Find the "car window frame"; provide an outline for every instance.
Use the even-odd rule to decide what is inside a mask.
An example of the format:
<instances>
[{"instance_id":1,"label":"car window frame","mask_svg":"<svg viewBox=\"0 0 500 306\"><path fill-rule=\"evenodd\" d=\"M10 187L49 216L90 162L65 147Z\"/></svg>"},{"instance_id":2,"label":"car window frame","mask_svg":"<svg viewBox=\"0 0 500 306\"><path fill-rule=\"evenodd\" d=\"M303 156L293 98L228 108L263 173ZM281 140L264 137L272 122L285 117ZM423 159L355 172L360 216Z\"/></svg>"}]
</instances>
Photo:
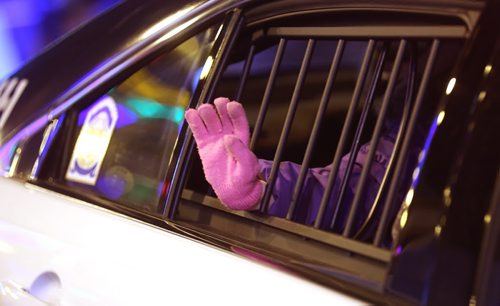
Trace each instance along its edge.
<instances>
[{"instance_id":1,"label":"car window frame","mask_svg":"<svg viewBox=\"0 0 500 306\"><path fill-rule=\"evenodd\" d=\"M58 153L53 152L57 146L57 139L67 140L70 135L74 135L75 122L77 121L78 111L90 105L111 89L115 87L162 54L168 53L183 42L204 30L212 26L219 24L222 30L216 38L213 47L207 56L215 56L220 50L224 35L224 31L227 27L230 19L234 14L235 10L223 12L208 22L203 23L183 33L179 34L176 38L150 53L126 66L121 67L112 78L103 81L92 90L86 93L62 113L53 118L49 123L59 119L64 115L63 121L61 119L62 128L57 130L57 135L52 135L56 140L48 146L46 155L53 156ZM43 179L49 172L47 163L45 159L40 161L38 174L29 178L30 183L86 201L153 224L163 223L165 203L164 196L161 196L159 201L160 211L156 213L150 213L133 208L99 196L86 193L81 190L65 187L56 183L48 177ZM70 150L74 144L76 137L72 142L64 140L62 156L63 161L59 163L56 176L60 179L64 177L64 165L68 164L71 153ZM200 93L206 87L207 79L200 80L194 92L190 102L190 106L198 103ZM173 151L173 156L177 157L180 151L179 146L182 142L187 126L182 122L177 143ZM178 168L170 166L163 182ZM177 158L172 158L172 165Z\"/></svg>"}]
</instances>

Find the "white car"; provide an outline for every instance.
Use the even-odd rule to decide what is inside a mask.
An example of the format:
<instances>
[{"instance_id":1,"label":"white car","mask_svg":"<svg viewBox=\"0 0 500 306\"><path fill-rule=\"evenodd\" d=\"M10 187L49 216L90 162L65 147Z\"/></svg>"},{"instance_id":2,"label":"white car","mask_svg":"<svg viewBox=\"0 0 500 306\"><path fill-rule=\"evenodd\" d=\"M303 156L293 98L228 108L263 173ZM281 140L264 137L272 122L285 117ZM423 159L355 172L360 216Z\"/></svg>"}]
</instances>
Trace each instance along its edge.
<instances>
[{"instance_id":1,"label":"white car","mask_svg":"<svg viewBox=\"0 0 500 306\"><path fill-rule=\"evenodd\" d=\"M0 84L0 305L158 305L177 304L242 305L271 304L304 305L458 305L463 304L496 305L500 296L495 291L498 241L499 147L493 132L500 128L498 97L500 29L494 26L500 9L499 1L293 1L222 0L218 1L130 1L121 3L62 39ZM205 180L192 136L183 116L187 108L210 102L220 95L242 102L247 112L252 132L250 147L268 168L262 174L267 186L258 210L233 211L221 204ZM276 206L285 203L286 212L276 212Z\"/></svg>"}]
</instances>

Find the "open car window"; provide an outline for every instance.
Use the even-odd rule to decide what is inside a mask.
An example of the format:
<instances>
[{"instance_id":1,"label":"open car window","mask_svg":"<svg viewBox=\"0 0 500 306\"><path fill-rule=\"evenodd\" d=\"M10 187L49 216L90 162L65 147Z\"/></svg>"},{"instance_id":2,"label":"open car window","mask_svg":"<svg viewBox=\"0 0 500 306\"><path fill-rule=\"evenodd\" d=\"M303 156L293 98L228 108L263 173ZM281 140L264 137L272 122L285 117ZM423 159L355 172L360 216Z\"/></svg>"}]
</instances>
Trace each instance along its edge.
<instances>
[{"instance_id":1,"label":"open car window","mask_svg":"<svg viewBox=\"0 0 500 306\"><path fill-rule=\"evenodd\" d=\"M352 13L355 22L322 15L321 22L313 17L292 17L248 27L240 32L221 75L213 84L215 96L225 96L242 103L247 113L252 134L250 144L261 165L259 176L266 181L266 189L256 210L248 212L230 210L219 202L208 184L203 179L203 171L197 152L193 152L187 172L186 186L179 201L171 206L173 219L234 237L229 228L239 228L236 239L267 244L268 240L252 231L254 225L270 234L289 238L286 244L269 246L304 258L305 253L297 250L314 248L314 243L303 242L302 237L331 246L331 253L320 258L311 250L309 259L334 262L335 247L382 262L390 262L393 238L405 224L408 205L404 200L410 197L418 180L419 159L427 144L426 136L436 127L436 114L438 102L444 91L463 41L464 26L454 22L446 26L416 15L410 16L413 21L410 25L399 15L380 15L368 20L354 17L358 13ZM381 276L373 274L374 282ZM409 31L406 36L401 29Z\"/></svg>"},{"instance_id":2,"label":"open car window","mask_svg":"<svg viewBox=\"0 0 500 306\"><path fill-rule=\"evenodd\" d=\"M399 208L412 184L414 170L418 165L418 157L425 144L425 136L432 126L440 89L446 81L453 62L442 57L447 52L451 58L457 55L461 45L458 40L438 41L430 39L379 39L367 37L346 38L333 27L331 36L322 35L320 39L314 39L316 29L310 28L311 39L301 38L307 29L285 28L269 28L261 38L258 31L242 35L216 88L216 96L225 96L241 101L248 115L252 133L251 146L261 163L261 177L267 181L267 189L259 209L268 215L285 219L360 240L390 247L391 236L390 230ZM202 179L201 167L196 156L187 184L188 190L204 193L210 189ZM424 86L428 91L425 101L416 102L420 86ZM429 76L422 82L426 68L435 82L429 83ZM438 54L440 58L440 65L430 66ZM290 31L289 37L275 33ZM383 227L377 235L377 226ZM413 125L408 127L412 117ZM372 143L378 143L374 150Z\"/></svg>"}]
</instances>

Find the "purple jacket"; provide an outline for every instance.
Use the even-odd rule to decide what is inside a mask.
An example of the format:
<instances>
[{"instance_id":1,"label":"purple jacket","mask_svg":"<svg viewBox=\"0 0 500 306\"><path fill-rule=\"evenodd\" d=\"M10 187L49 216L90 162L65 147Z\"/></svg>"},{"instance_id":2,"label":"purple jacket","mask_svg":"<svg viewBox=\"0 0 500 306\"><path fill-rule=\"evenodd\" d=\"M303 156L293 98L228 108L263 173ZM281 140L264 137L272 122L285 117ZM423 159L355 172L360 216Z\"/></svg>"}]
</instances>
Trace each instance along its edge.
<instances>
[{"instance_id":1,"label":"purple jacket","mask_svg":"<svg viewBox=\"0 0 500 306\"><path fill-rule=\"evenodd\" d=\"M301 199L296 207L295 221L308 225L314 224L331 169L331 165L324 167L308 169L304 185ZM388 165L395 141L392 136L383 136L379 142L365 190L365 194L361 201L354 223L355 228L359 228L371 209ZM282 217L286 216L296 182L298 178L301 166L292 162L281 162L280 167L268 208L268 214L273 216ZM368 143L362 146L358 153L341 207L338 212L337 221L334 228L336 232L343 230L363 167L366 160L370 144ZM325 213L323 220L322 228L326 228L329 224L335 210L334 206L339 195L340 184L346 170L349 158L349 154L342 158L332 196ZM260 160L262 177L268 179L271 171L272 161Z\"/></svg>"}]
</instances>

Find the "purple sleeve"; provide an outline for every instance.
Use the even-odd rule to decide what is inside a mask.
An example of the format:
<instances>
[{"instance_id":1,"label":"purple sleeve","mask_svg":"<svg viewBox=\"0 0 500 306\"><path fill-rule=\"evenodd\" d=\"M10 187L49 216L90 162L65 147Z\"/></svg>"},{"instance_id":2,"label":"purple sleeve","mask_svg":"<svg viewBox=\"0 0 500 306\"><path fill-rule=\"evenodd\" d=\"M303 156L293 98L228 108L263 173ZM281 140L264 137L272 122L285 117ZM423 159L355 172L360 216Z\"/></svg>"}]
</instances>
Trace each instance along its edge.
<instances>
[{"instance_id":1,"label":"purple sleeve","mask_svg":"<svg viewBox=\"0 0 500 306\"><path fill-rule=\"evenodd\" d=\"M296 208L295 221L309 225L314 223L330 173L331 165L324 167L307 169L302 196ZM368 214L375 198L386 170L393 146L393 139L382 138L377 149L365 190L365 194L361 201L359 213L355 221L356 226L360 226ZM279 217L285 217L287 212L301 167L298 163L282 162L279 167L277 177L268 208L268 214ZM340 231L344 226L358 181L369 150L369 144L365 144L359 150L342 204L339 210L335 229ZM349 154L342 158L332 196L326 210L322 226L324 228L328 226L333 216L336 201L339 195L340 182L346 170L349 158ZM272 161L260 160L262 177L267 180L271 171Z\"/></svg>"}]
</instances>

